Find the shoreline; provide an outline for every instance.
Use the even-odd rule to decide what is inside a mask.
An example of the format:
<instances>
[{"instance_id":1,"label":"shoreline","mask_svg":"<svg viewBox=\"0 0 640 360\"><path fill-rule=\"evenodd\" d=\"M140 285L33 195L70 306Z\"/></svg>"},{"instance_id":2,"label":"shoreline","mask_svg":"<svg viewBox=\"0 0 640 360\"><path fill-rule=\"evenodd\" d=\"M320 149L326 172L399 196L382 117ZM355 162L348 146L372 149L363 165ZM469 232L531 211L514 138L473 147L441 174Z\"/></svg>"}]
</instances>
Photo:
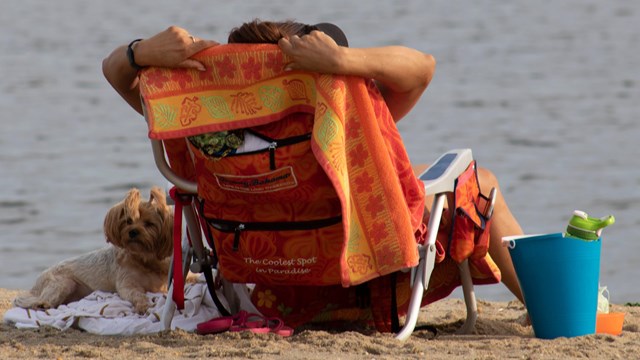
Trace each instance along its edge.
<instances>
[{"instance_id":1,"label":"shoreline","mask_svg":"<svg viewBox=\"0 0 640 360\"><path fill-rule=\"evenodd\" d=\"M116 336L96 335L74 329L62 331L53 328L19 329L3 322L0 328L0 359L29 359L41 357L56 359L195 359L214 358L237 359L277 359L281 360L306 359L416 359L420 358L441 359L477 359L512 358L523 359L633 358L640 350L640 306L612 305L611 311L625 312L625 320L622 334L618 336L603 334L548 340L534 338L531 326L523 325L526 309L517 301L508 302L478 301L479 314L475 333L470 335L455 335L456 329L460 327L466 314L463 300L457 299L444 299L422 309L417 325L427 325L428 330L418 330L405 342L398 341L390 334L351 331L339 332L329 328L298 330L293 336L284 338L273 334L227 333L203 336L183 331L169 331L150 335ZM0 315L11 307L11 301L21 290L0 289Z\"/></svg>"}]
</instances>

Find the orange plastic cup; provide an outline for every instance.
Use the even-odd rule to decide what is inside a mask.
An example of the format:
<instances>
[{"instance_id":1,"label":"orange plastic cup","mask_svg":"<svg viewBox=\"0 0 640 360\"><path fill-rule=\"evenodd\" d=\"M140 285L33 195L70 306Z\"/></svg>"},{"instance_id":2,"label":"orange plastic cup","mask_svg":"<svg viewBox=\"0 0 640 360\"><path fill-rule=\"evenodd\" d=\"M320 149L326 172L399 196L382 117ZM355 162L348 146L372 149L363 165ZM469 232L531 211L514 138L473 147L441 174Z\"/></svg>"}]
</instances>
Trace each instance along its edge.
<instances>
[{"instance_id":1,"label":"orange plastic cup","mask_svg":"<svg viewBox=\"0 0 640 360\"><path fill-rule=\"evenodd\" d=\"M596 333L601 333L615 335L621 335L622 331L624 319L624 312L614 312L612 313L598 313L596 321Z\"/></svg>"}]
</instances>

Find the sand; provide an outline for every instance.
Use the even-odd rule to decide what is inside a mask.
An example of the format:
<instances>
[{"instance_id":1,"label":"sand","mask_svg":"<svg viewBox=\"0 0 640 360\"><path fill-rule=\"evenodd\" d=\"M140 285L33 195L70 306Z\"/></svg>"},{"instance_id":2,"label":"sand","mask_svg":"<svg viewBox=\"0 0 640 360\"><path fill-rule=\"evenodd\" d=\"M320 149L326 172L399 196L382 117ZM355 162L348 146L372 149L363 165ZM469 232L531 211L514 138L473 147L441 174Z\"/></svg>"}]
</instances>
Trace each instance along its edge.
<instances>
[{"instance_id":1,"label":"sand","mask_svg":"<svg viewBox=\"0 0 640 360\"><path fill-rule=\"evenodd\" d=\"M143 336L100 336L73 329L65 331L49 328L33 330L21 330L3 323L0 328L0 359L210 359L214 358L237 359L411 359L567 359L589 358L594 359L636 359L640 350L640 306L612 305L612 310L626 313L623 333L618 336L602 334L547 340L534 338L531 326L525 325L526 310L519 302L479 302L479 318L473 335L456 335L455 331L462 323L465 313L463 300L457 299L446 299L428 306L422 310L418 325L432 325L431 329L417 330L408 341L400 342L391 335L364 330L339 331L328 329L302 329L286 339L273 334L227 333L203 336L182 331L175 331ZM11 301L19 291L0 289L0 315L11 307Z\"/></svg>"}]
</instances>

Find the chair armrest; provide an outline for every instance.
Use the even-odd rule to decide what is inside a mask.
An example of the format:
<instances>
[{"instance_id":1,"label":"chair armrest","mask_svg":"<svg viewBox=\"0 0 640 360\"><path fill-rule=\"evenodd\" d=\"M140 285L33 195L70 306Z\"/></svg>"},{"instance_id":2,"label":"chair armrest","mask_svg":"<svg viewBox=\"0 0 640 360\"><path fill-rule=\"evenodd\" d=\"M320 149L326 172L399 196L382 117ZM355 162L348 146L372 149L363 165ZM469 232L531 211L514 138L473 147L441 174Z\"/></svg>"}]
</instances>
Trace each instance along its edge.
<instances>
[{"instance_id":1,"label":"chair armrest","mask_svg":"<svg viewBox=\"0 0 640 360\"><path fill-rule=\"evenodd\" d=\"M455 179L466 170L473 159L472 153L470 149L455 149L447 152L438 158L435 163L417 177L424 183L426 195L429 195L454 191Z\"/></svg>"},{"instance_id":2,"label":"chair armrest","mask_svg":"<svg viewBox=\"0 0 640 360\"><path fill-rule=\"evenodd\" d=\"M173 171L167 161L162 141L151 139L152 149L156 165L162 175L170 182L178 188L192 194L197 194L197 183L193 182L181 177Z\"/></svg>"}]
</instances>

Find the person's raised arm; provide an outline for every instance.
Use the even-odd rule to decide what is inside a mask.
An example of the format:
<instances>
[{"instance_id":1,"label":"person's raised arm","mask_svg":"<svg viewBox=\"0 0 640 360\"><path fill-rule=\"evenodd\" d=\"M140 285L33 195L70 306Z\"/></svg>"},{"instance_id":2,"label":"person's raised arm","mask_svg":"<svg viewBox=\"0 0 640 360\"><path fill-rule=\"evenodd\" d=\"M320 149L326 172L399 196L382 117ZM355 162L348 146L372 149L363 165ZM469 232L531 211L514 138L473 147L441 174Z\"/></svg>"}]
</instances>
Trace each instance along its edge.
<instances>
[{"instance_id":1,"label":"person's raised arm","mask_svg":"<svg viewBox=\"0 0 640 360\"><path fill-rule=\"evenodd\" d=\"M150 38L136 42L132 47L135 63L141 67L152 66L193 68L204 71L204 66L199 62L189 58L203 49L219 44L214 41L198 39L192 36L184 29L172 26ZM103 60L102 67L105 78L131 107L142 114L142 107L140 102L138 84L138 72L130 65L127 53L127 45L122 45L115 49Z\"/></svg>"},{"instance_id":2,"label":"person's raised arm","mask_svg":"<svg viewBox=\"0 0 640 360\"><path fill-rule=\"evenodd\" d=\"M301 37L295 36L287 39L283 38L278 42L283 52L293 57L293 62L286 66L290 69L297 69L334 74L351 75L374 79L378 84L387 105L396 122L409 112L417 102L432 79L435 69L435 59L431 55L423 53L417 50L401 46L391 46L372 48L354 48L340 47L327 35L319 31L313 31L309 34Z\"/></svg>"}]
</instances>

